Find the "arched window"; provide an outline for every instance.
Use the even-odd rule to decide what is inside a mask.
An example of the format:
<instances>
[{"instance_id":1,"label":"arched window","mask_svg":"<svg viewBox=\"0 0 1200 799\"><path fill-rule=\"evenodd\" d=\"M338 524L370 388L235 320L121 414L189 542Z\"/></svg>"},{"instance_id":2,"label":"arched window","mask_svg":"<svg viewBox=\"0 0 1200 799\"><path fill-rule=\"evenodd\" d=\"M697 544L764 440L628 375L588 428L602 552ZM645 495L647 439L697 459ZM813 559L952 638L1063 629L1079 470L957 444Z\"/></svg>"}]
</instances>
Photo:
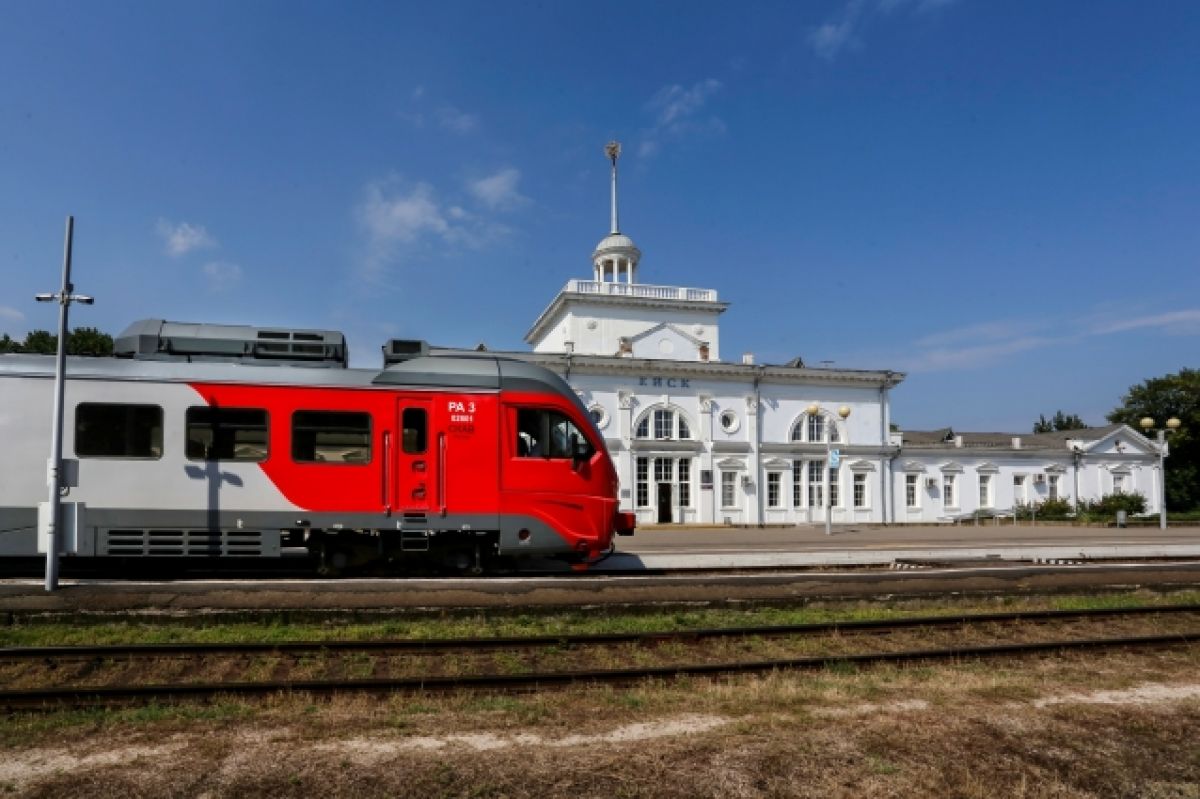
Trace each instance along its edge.
<instances>
[{"instance_id":1,"label":"arched window","mask_svg":"<svg viewBox=\"0 0 1200 799\"><path fill-rule=\"evenodd\" d=\"M641 439L691 439L690 425L683 413L672 408L663 406L659 406L648 411L639 421L635 429L635 437Z\"/></svg>"},{"instance_id":2,"label":"arched window","mask_svg":"<svg viewBox=\"0 0 1200 799\"><path fill-rule=\"evenodd\" d=\"M811 442L820 442L825 440L825 417L822 415L812 415L808 417L807 434L807 440Z\"/></svg>"},{"instance_id":3,"label":"arched window","mask_svg":"<svg viewBox=\"0 0 1200 799\"><path fill-rule=\"evenodd\" d=\"M841 443L841 435L838 422L832 415L822 413L813 415L805 413L800 418L792 428L790 441L801 442L822 443L826 441L837 443Z\"/></svg>"}]
</instances>

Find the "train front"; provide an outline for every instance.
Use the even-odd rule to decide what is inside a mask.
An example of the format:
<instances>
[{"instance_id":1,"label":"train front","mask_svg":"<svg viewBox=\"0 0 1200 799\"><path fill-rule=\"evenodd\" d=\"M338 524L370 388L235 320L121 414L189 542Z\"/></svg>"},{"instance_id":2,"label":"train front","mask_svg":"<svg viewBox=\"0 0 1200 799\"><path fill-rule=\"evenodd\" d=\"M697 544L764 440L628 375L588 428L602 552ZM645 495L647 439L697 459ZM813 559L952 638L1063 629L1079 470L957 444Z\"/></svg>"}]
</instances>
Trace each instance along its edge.
<instances>
[{"instance_id":1,"label":"train front","mask_svg":"<svg viewBox=\"0 0 1200 799\"><path fill-rule=\"evenodd\" d=\"M503 432L501 490L502 519L501 550L503 554L556 555L580 563L592 563L613 551L615 535L633 535L635 528L634 513L620 511L620 487L616 467L593 420L570 386L553 372L525 362L502 362Z\"/></svg>"}]
</instances>

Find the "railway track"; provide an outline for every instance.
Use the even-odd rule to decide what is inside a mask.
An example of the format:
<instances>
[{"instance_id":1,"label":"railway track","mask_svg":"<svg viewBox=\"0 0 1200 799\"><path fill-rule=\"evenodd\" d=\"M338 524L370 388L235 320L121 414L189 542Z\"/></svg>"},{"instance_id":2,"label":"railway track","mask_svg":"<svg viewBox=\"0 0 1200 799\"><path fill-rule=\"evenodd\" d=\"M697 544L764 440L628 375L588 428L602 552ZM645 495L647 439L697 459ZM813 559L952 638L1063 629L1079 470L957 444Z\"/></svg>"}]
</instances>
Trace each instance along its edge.
<instances>
[{"instance_id":1,"label":"railway track","mask_svg":"<svg viewBox=\"0 0 1200 799\"><path fill-rule=\"evenodd\" d=\"M238 644L153 644L130 646L0 648L0 661L34 662L41 666L80 660L94 664L169 658L233 657L269 654L298 658L327 654L355 656L406 653L423 656L505 651L531 653L553 648L558 652L597 647L631 646L641 649L671 644L695 645L710 639L834 638L891 637L903 632L935 637L948 631L986 636L989 640L934 646L877 647L871 650L786 657L727 659L700 656L688 662L643 665L627 668L593 668L543 669L534 667L512 673L429 674L375 677L298 678L91 685L49 685L0 691L0 707L11 709L124 703L185 697L208 698L222 695L261 696L289 691L324 695L365 692L446 692L460 690L520 692L580 683L629 683L650 678L667 679L689 676L711 676L968 658L1007 657L1049 652L1182 646L1200 641L1200 605L1175 605L1097 610L1045 611L924 617L879 621L861 621L591 635L427 640L314 641ZM1066 624L1145 620L1153 618L1185 626L1156 634L1057 637L1034 640L993 640L1004 635Z\"/></svg>"},{"instance_id":2,"label":"railway track","mask_svg":"<svg viewBox=\"0 0 1200 799\"><path fill-rule=\"evenodd\" d=\"M302 655L323 652L415 652L434 654L488 650L526 650L549 647L570 647L634 643L644 645L722 638L774 637L839 633L851 634L874 633L884 634L901 629L948 627L965 625L1031 623L1186 613L1200 614L1200 604L1100 609L1032 611L1005 613L940 615L883 620L838 621L789 625L741 626L670 631L537 636L434 639L391 639L212 643L172 643L125 645L0 647L0 661L72 659L125 659L142 656L164 657L177 656L259 654L268 653Z\"/></svg>"}]
</instances>

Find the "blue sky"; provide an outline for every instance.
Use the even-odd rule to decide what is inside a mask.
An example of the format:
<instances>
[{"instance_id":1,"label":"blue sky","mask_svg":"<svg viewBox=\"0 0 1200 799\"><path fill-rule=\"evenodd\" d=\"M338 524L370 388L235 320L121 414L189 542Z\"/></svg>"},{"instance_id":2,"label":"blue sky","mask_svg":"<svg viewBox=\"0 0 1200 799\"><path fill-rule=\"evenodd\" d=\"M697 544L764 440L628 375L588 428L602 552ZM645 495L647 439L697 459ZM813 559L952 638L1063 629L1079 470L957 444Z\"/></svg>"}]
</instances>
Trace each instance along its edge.
<instances>
[{"instance_id":1,"label":"blue sky","mask_svg":"<svg viewBox=\"0 0 1200 799\"><path fill-rule=\"evenodd\" d=\"M356 364L370 365L386 337L422 337L438 345L525 349L522 335L568 279L590 277L590 251L608 231L607 140L622 140L621 223L644 252L639 278L645 283L716 288L732 305L722 323L722 357L780 363L800 354L809 364L903 370L909 377L893 394L895 420L908 429L1020 430L1060 408L1098 425L1132 383L1200 364L1200 4L951 0L713 3L76 2L10 0L0 5L0 330L15 336L56 325L53 306L34 304L32 294L58 288L65 216L76 216L74 283L98 302L72 311L72 322L113 332L143 317L340 329L347 333Z\"/></svg>"}]
</instances>

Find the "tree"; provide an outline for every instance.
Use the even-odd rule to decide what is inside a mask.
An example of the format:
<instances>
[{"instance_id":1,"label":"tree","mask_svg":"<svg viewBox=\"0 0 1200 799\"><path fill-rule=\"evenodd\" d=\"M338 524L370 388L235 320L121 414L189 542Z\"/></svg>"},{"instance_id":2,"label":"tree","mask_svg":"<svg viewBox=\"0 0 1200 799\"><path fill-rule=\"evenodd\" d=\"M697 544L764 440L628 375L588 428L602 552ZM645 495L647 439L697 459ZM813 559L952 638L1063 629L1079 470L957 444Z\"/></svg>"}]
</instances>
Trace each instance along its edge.
<instances>
[{"instance_id":1,"label":"tree","mask_svg":"<svg viewBox=\"0 0 1200 799\"><path fill-rule=\"evenodd\" d=\"M20 348L20 352L32 354L55 354L57 349L57 336L45 330L35 330L28 333Z\"/></svg>"},{"instance_id":2,"label":"tree","mask_svg":"<svg viewBox=\"0 0 1200 799\"><path fill-rule=\"evenodd\" d=\"M1043 415L1039 414L1039 420L1033 425L1033 434L1070 430L1083 429L1088 427L1079 416L1075 414L1065 415L1062 410L1058 410L1052 420L1047 420Z\"/></svg>"},{"instance_id":3,"label":"tree","mask_svg":"<svg viewBox=\"0 0 1200 799\"><path fill-rule=\"evenodd\" d=\"M101 357L113 355L113 341L112 336L92 327L80 327L69 331L67 342L67 353L71 355ZM23 342L17 342L7 334L0 335L0 353L19 353L52 355L57 353L57 336L45 330L34 330L27 334Z\"/></svg>"},{"instance_id":4,"label":"tree","mask_svg":"<svg viewBox=\"0 0 1200 799\"><path fill-rule=\"evenodd\" d=\"M68 336L67 350L69 354L84 356L110 356L113 351L113 340L111 336L92 327L80 327L72 330Z\"/></svg>"},{"instance_id":5,"label":"tree","mask_svg":"<svg viewBox=\"0 0 1200 799\"><path fill-rule=\"evenodd\" d=\"M1200 370L1183 368L1179 373L1151 379L1131 387L1122 400L1122 405L1106 416L1110 422L1126 424L1140 432L1140 420L1145 417L1153 418L1157 429L1162 429L1169 418L1177 418L1182 422L1178 432L1167 436L1169 454L1166 460L1166 484L1167 506L1169 510L1182 511L1200 508Z\"/></svg>"}]
</instances>

